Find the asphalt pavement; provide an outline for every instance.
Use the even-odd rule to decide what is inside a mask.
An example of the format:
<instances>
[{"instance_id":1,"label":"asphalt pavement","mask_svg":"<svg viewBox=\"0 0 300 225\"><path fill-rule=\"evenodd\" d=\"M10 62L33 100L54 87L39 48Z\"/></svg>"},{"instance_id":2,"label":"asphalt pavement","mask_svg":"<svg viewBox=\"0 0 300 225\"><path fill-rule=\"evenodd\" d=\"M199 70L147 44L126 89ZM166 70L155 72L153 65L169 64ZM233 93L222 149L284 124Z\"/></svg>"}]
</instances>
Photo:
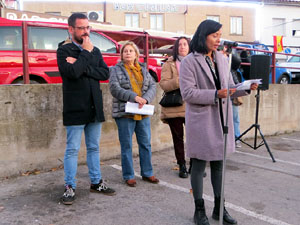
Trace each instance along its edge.
<instances>
[{"instance_id":1,"label":"asphalt pavement","mask_svg":"<svg viewBox=\"0 0 300 225\"><path fill-rule=\"evenodd\" d=\"M136 174L137 186L133 188L126 186L121 176L120 165L120 159L114 159L102 162L101 168L104 179L118 192L116 196L107 196L89 192L89 184L88 171L86 165L80 165L78 169L78 184L76 192L77 198L72 206L62 205L59 200L64 191L63 170L58 167L49 172L38 172L28 175L5 179L0 181L0 225L7 225L15 224L33 225L40 224L44 225L57 224L92 225L96 224L119 225L193 225L194 206L192 194L190 192L190 179L179 178L173 149L169 148L153 154L152 160L155 174L160 180L160 184L151 184L142 180L139 175L139 159L134 157L134 163ZM274 164L264 145L255 151L244 144L236 152L228 157L225 181L225 194L227 209L233 217L237 219L239 225L300 225L300 132L275 136L265 137L276 160ZM211 225L220 224L211 218L213 206L213 194L210 179L210 168L207 164L207 176L204 180L204 196L207 214ZM248 140L248 142L253 144L253 140Z\"/></svg>"}]
</instances>

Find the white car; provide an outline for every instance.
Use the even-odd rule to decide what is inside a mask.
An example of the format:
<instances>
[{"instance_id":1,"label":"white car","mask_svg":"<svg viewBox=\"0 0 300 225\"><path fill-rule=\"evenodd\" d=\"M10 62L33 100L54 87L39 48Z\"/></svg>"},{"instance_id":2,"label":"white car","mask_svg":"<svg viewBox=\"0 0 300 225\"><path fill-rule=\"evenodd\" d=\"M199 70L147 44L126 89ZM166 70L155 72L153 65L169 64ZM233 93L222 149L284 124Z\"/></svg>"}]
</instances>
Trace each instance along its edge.
<instances>
[{"instance_id":1,"label":"white car","mask_svg":"<svg viewBox=\"0 0 300 225\"><path fill-rule=\"evenodd\" d=\"M292 75L292 83L300 83L300 51L295 54L299 54L299 58L298 56L293 56L284 63L280 63L279 66L286 67L288 68Z\"/></svg>"}]
</instances>

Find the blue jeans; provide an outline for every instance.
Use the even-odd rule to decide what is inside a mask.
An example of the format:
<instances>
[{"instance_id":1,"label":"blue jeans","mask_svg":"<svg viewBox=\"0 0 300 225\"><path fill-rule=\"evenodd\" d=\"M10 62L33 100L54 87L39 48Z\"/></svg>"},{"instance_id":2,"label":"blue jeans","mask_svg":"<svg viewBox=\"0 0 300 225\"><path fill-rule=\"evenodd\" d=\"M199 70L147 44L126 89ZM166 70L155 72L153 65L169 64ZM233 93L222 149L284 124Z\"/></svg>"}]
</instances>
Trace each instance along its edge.
<instances>
[{"instance_id":1,"label":"blue jeans","mask_svg":"<svg viewBox=\"0 0 300 225\"><path fill-rule=\"evenodd\" d=\"M240 124L239 111L238 107L240 107L232 104L233 118L234 130L235 138L239 137L240 135Z\"/></svg>"},{"instance_id":2,"label":"blue jeans","mask_svg":"<svg viewBox=\"0 0 300 225\"><path fill-rule=\"evenodd\" d=\"M101 181L100 161L99 144L101 132L101 128L102 124L99 122L93 122L95 123L90 123L83 125L66 126L67 138L66 148L64 158L64 168L65 176L64 180L66 185L71 185L76 190L76 181L75 177L77 172L77 168L78 154L80 148L81 142L81 137L84 130L85 135L85 139L87 151L87 164L89 172L90 179L92 184L97 184Z\"/></svg>"},{"instance_id":3,"label":"blue jeans","mask_svg":"<svg viewBox=\"0 0 300 225\"><path fill-rule=\"evenodd\" d=\"M117 124L118 128L119 139L121 147L121 153L122 169L123 179L125 180L134 179L134 173L132 151L132 137L134 132L135 132L139 148L139 153L141 172L141 176L148 177L153 176L153 172L151 160L151 133L150 118L148 117L138 121L136 121L130 118L116 118L115 120Z\"/></svg>"}]
</instances>

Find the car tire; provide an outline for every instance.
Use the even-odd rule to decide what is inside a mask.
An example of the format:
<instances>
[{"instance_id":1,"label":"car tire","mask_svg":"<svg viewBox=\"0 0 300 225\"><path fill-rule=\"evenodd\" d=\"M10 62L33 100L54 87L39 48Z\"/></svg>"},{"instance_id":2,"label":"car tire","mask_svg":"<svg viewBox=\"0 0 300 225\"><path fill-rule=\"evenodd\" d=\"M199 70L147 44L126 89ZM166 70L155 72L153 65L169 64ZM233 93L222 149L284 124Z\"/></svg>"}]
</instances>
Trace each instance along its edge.
<instances>
[{"instance_id":1,"label":"car tire","mask_svg":"<svg viewBox=\"0 0 300 225\"><path fill-rule=\"evenodd\" d=\"M277 81L278 84L290 84L290 79L288 75L284 74L282 74Z\"/></svg>"},{"instance_id":2,"label":"car tire","mask_svg":"<svg viewBox=\"0 0 300 225\"><path fill-rule=\"evenodd\" d=\"M24 84L23 79L19 79L17 80L16 80L12 83L15 84ZM30 84L40 84L38 81L34 80L30 80Z\"/></svg>"}]
</instances>

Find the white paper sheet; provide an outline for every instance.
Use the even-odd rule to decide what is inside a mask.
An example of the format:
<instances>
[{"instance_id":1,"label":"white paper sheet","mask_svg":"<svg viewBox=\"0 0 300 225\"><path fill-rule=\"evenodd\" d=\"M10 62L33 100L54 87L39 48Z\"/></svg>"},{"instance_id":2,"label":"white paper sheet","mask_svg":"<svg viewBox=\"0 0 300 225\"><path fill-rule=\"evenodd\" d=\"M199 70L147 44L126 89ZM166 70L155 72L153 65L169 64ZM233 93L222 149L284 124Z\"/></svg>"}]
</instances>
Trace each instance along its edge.
<instances>
[{"instance_id":1,"label":"white paper sheet","mask_svg":"<svg viewBox=\"0 0 300 225\"><path fill-rule=\"evenodd\" d=\"M244 82L236 84L236 85L229 87L232 88L236 88L238 90L250 90L251 84L255 83L258 84L262 84L262 80L261 82L262 79L252 79L250 80L245 80Z\"/></svg>"},{"instance_id":2,"label":"white paper sheet","mask_svg":"<svg viewBox=\"0 0 300 225\"><path fill-rule=\"evenodd\" d=\"M125 108L125 112L128 113L144 115L153 115L154 113L154 105L145 104L142 108L138 108L139 104L137 103L127 102Z\"/></svg>"}]
</instances>

